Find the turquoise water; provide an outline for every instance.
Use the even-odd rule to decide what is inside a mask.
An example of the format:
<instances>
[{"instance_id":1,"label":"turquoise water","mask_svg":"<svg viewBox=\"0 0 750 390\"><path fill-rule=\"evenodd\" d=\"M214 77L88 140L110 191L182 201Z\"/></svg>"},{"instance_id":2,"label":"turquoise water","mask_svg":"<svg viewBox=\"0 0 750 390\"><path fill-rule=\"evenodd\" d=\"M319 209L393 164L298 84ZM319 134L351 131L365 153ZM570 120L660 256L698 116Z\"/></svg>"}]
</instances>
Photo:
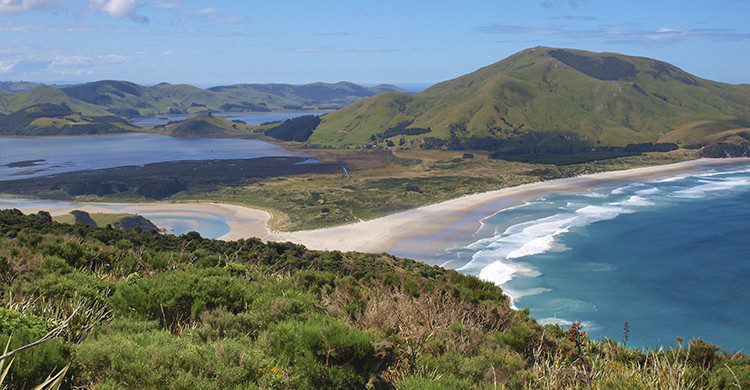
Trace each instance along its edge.
<instances>
[{"instance_id":1,"label":"turquoise water","mask_svg":"<svg viewBox=\"0 0 750 390\"><path fill-rule=\"evenodd\" d=\"M280 147L260 140L205 138L180 138L149 134L120 134L116 135L48 137L0 137L0 181L5 180L31 178L66 172L173 161L188 160L231 159L245 159L272 156L298 156L302 154L287 151ZM11 166L20 161L34 161L26 166Z\"/></svg>"},{"instance_id":2,"label":"turquoise water","mask_svg":"<svg viewBox=\"0 0 750 390\"><path fill-rule=\"evenodd\" d=\"M622 340L624 322L630 322L629 344L639 346L673 346L677 338L701 338L730 350L750 350L750 163L643 182L621 183L579 194L560 194L529 200L525 204L499 212L483 220L478 230L453 239L453 247L430 256L431 261L497 283L510 295L516 308L527 307L540 322L565 325L580 320L591 335Z\"/></svg>"},{"instance_id":3,"label":"turquoise water","mask_svg":"<svg viewBox=\"0 0 750 390\"><path fill-rule=\"evenodd\" d=\"M179 203L175 209L161 210L148 208L140 209L137 204L117 204L72 202L53 200L0 198L0 209L10 209L17 208L23 210L29 208L53 211L63 209L81 209L90 206L107 209L109 213L134 213L145 217L161 228L166 229L166 233L180 235L193 231L199 232L204 238L220 238L231 231L227 218L218 213L192 210L189 204L184 205L184 209L179 209ZM188 215L178 215L183 213Z\"/></svg>"}]
</instances>

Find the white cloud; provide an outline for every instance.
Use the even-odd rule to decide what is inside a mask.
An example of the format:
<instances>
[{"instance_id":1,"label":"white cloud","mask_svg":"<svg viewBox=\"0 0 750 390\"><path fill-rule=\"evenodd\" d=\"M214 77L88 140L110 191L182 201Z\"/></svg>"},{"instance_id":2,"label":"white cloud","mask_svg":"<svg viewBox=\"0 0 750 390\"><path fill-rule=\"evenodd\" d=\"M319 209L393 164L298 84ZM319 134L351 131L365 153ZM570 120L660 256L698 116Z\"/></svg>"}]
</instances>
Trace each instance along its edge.
<instances>
[{"instance_id":1,"label":"white cloud","mask_svg":"<svg viewBox=\"0 0 750 390\"><path fill-rule=\"evenodd\" d=\"M0 73L6 78L26 78L58 76L85 76L96 74L99 70L108 68L113 65L132 62L143 58L143 54L135 53L127 55L115 53L93 53L71 54L62 50L45 50L37 48L20 46L4 46L0 45Z\"/></svg>"},{"instance_id":2,"label":"white cloud","mask_svg":"<svg viewBox=\"0 0 750 390\"><path fill-rule=\"evenodd\" d=\"M573 29L557 26L527 26L496 23L477 27L475 31L488 34L523 35L549 36L564 37L574 39L585 39L600 40L610 44L625 44L640 45L647 44L660 46L688 41L739 41L750 40L750 33L727 29L716 28L681 30L663 27L656 29L610 27L606 26L584 29Z\"/></svg>"},{"instance_id":3,"label":"white cloud","mask_svg":"<svg viewBox=\"0 0 750 390\"><path fill-rule=\"evenodd\" d=\"M378 53L397 52L402 51L398 49L390 49L368 48L367 47L361 48L354 48L332 47L299 47L290 49L291 51L305 53Z\"/></svg>"},{"instance_id":4,"label":"white cloud","mask_svg":"<svg viewBox=\"0 0 750 390\"><path fill-rule=\"evenodd\" d=\"M219 9L212 7L206 7L208 8L203 8L197 9L190 11L191 14L207 16L208 15L216 15L220 12Z\"/></svg>"},{"instance_id":5,"label":"white cloud","mask_svg":"<svg viewBox=\"0 0 750 390\"><path fill-rule=\"evenodd\" d=\"M0 23L0 31L17 32L25 32L33 30L40 30L45 28L41 26L29 24L16 24Z\"/></svg>"},{"instance_id":6,"label":"white cloud","mask_svg":"<svg viewBox=\"0 0 750 390\"><path fill-rule=\"evenodd\" d=\"M48 65L45 71L52 74L71 76L80 76L94 73L92 67L99 65L123 63L133 60L133 57L116 54L82 55L70 55L57 53L50 56Z\"/></svg>"},{"instance_id":7,"label":"white cloud","mask_svg":"<svg viewBox=\"0 0 750 390\"><path fill-rule=\"evenodd\" d=\"M14 70L14 69L18 62L17 60L3 60L5 61L0 61L0 73L8 73Z\"/></svg>"},{"instance_id":8,"label":"white cloud","mask_svg":"<svg viewBox=\"0 0 750 390\"><path fill-rule=\"evenodd\" d=\"M32 10L36 10L52 8L58 6L63 0L0 0L0 13L18 13Z\"/></svg>"},{"instance_id":9,"label":"white cloud","mask_svg":"<svg viewBox=\"0 0 750 390\"><path fill-rule=\"evenodd\" d=\"M112 17L117 19L126 18L142 23L147 24L149 20L148 18L137 13L138 6L140 6L136 0L90 0L91 7Z\"/></svg>"},{"instance_id":10,"label":"white cloud","mask_svg":"<svg viewBox=\"0 0 750 390\"><path fill-rule=\"evenodd\" d=\"M174 1L156 1L154 5L157 9L177 9L182 7L182 4L178 2Z\"/></svg>"}]
</instances>

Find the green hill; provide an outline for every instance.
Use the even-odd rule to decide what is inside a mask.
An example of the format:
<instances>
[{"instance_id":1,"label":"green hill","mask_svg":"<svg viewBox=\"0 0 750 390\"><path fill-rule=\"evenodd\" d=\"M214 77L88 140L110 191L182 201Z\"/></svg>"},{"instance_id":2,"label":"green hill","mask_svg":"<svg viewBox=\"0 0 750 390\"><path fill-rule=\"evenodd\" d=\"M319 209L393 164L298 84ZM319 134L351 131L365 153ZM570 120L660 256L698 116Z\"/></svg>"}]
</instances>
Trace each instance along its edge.
<instances>
[{"instance_id":1,"label":"green hill","mask_svg":"<svg viewBox=\"0 0 750 390\"><path fill-rule=\"evenodd\" d=\"M667 63L647 58L627 56L614 53L597 53L577 50L538 47L526 50L467 75L437 84L416 95L389 93L362 100L351 106L325 116L309 141L316 144L334 146L363 145L389 134L405 138L409 145L429 145L434 138L472 145L488 144L492 147L512 139L573 139L593 145L609 145L624 146L632 143L655 142L675 142L684 146L700 145L712 134L750 126L750 88L701 79Z\"/></svg>"},{"instance_id":2,"label":"green hill","mask_svg":"<svg viewBox=\"0 0 750 390\"><path fill-rule=\"evenodd\" d=\"M35 104L6 115L0 115L0 135L21 135L30 136L53 135L111 134L129 132L138 129L119 117L110 115L106 116L86 116L74 111L64 101L60 105L48 103Z\"/></svg>"},{"instance_id":3,"label":"green hill","mask_svg":"<svg viewBox=\"0 0 750 390\"><path fill-rule=\"evenodd\" d=\"M112 115L106 109L69 96L59 89L51 86L41 85L26 91L15 93L0 92L0 114L9 114L26 108L35 105L43 104L66 105L76 112L80 112L86 115Z\"/></svg>"},{"instance_id":4,"label":"green hill","mask_svg":"<svg viewBox=\"0 0 750 390\"><path fill-rule=\"evenodd\" d=\"M162 126L156 126L154 130L173 136L184 137L207 137L223 135L242 134L247 134L252 128L244 123L234 122L222 117L210 114L198 114L187 119Z\"/></svg>"},{"instance_id":5,"label":"green hill","mask_svg":"<svg viewBox=\"0 0 750 390\"><path fill-rule=\"evenodd\" d=\"M205 89L183 84L176 85L163 83L152 86L144 86L125 81L106 80L58 88L44 85L16 93L0 92L0 114L8 114L32 105L45 103L58 104L65 103L74 110L89 115L114 115L126 117L166 114L189 114L213 112L268 111L276 110L337 109L353 103L362 98L372 96L382 92L401 91L398 87L386 85L367 87L345 82L331 84L317 83L302 85L276 84L246 84L223 86Z\"/></svg>"},{"instance_id":6,"label":"green hill","mask_svg":"<svg viewBox=\"0 0 750 390\"><path fill-rule=\"evenodd\" d=\"M348 82L330 83L315 83L303 85L279 84L243 84L210 88L209 91L221 94L235 101L246 100L250 97L254 97L258 104L264 103L269 107L277 107L285 109L300 109L307 108L334 109L341 108L353 103L362 98L386 92L400 91L400 88L390 85L381 85L373 87L366 87Z\"/></svg>"}]
</instances>

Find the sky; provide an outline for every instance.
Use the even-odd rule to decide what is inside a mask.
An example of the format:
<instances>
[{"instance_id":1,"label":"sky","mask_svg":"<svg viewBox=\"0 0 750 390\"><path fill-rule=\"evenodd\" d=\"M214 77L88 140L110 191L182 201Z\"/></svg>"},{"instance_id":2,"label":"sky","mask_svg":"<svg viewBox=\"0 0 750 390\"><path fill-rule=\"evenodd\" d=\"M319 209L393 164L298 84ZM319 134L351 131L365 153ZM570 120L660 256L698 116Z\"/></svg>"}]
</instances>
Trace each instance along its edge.
<instances>
[{"instance_id":1,"label":"sky","mask_svg":"<svg viewBox=\"0 0 750 390\"><path fill-rule=\"evenodd\" d=\"M495 62L525 48L542 45L645 56L667 61L701 77L731 83L750 83L750 0L671 1L537 0L464 0L460 1L324 0L309 1L255 0L204 1L193 0L0 0L0 80L68 83L106 79L128 80L145 84L164 82L209 86L236 83L293 83L350 81L365 84L390 83L401 85L430 84L462 75Z\"/></svg>"}]
</instances>

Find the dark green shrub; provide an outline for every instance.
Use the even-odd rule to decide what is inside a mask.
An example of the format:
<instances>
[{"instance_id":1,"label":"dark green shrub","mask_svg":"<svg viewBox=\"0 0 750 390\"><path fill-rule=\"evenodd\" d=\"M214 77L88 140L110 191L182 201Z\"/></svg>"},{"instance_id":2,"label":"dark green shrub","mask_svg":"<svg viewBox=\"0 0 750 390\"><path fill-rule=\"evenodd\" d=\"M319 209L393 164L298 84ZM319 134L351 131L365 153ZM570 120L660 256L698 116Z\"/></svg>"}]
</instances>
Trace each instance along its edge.
<instances>
[{"instance_id":1,"label":"dark green shrub","mask_svg":"<svg viewBox=\"0 0 750 390\"><path fill-rule=\"evenodd\" d=\"M60 338L54 338L38 346L21 352L15 355L9 374L11 383L17 388L30 387L37 384L55 370L63 367L71 361L69 346ZM50 324L40 318L21 314L15 311L6 309L0 307L0 352L4 349L10 336L11 340L8 350L12 350L33 342L44 336L51 328Z\"/></svg>"},{"instance_id":2,"label":"dark green shrub","mask_svg":"<svg viewBox=\"0 0 750 390\"><path fill-rule=\"evenodd\" d=\"M133 284L120 284L112 300L114 308L124 315L134 313L148 319L160 321L165 327L173 327L182 322L189 322L195 319L201 312L223 306L235 313L247 306L254 298L257 292L256 286L233 278L226 269L207 269L203 270L191 269L184 271L172 271L160 273L150 278L136 280Z\"/></svg>"},{"instance_id":3,"label":"dark green shrub","mask_svg":"<svg viewBox=\"0 0 750 390\"><path fill-rule=\"evenodd\" d=\"M368 380L369 375L377 370L377 359L374 355L370 336L337 320L314 317L304 321L290 321L271 325L266 336L266 342L270 351L278 356L291 367L293 371L307 380L310 386L332 388L362 388Z\"/></svg>"},{"instance_id":4,"label":"dark green shrub","mask_svg":"<svg viewBox=\"0 0 750 390\"><path fill-rule=\"evenodd\" d=\"M208 343L196 342L188 337L177 337L166 331L154 329L150 324L137 321L117 321L111 329L98 332L75 348L75 356L78 363L75 374L81 382L91 385L100 384L104 387L155 388L247 388L258 382L267 371L271 361L246 338L226 339Z\"/></svg>"}]
</instances>

